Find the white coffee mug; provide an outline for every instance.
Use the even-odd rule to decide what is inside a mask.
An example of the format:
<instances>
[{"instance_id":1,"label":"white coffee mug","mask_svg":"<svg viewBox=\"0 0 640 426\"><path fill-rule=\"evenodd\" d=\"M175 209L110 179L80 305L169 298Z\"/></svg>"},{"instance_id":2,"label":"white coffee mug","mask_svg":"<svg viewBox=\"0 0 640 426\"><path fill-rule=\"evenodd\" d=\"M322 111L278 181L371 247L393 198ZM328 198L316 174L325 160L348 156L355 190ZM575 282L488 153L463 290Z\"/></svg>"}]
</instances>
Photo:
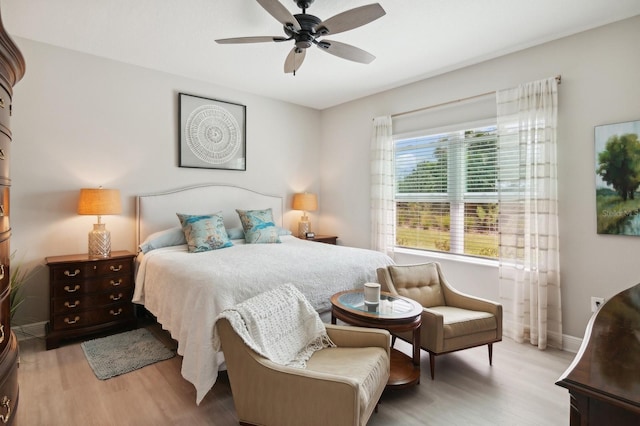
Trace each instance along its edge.
<instances>
[{"instance_id":1,"label":"white coffee mug","mask_svg":"<svg viewBox=\"0 0 640 426\"><path fill-rule=\"evenodd\" d=\"M380 301L380 289L381 287L379 283L364 283L364 295L365 303L370 304L378 304Z\"/></svg>"}]
</instances>

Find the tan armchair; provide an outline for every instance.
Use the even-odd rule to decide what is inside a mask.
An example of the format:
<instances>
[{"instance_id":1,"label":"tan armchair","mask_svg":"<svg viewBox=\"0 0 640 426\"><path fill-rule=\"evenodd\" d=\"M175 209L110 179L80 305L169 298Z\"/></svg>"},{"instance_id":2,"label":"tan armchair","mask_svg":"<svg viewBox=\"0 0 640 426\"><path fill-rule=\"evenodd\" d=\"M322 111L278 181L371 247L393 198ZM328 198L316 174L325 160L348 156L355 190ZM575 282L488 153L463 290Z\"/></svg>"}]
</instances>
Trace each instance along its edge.
<instances>
[{"instance_id":1,"label":"tan armchair","mask_svg":"<svg viewBox=\"0 0 640 426\"><path fill-rule=\"evenodd\" d=\"M248 348L226 319L220 319L217 324L236 410L241 425L285 426L290 425L337 425L364 426L374 410L389 378L390 364L390 334L385 330L381 330L346 326L326 325L328 335L337 346L316 351L308 361L305 369L289 367L271 362Z\"/></svg>"},{"instance_id":2,"label":"tan armchair","mask_svg":"<svg viewBox=\"0 0 640 426\"><path fill-rule=\"evenodd\" d=\"M439 263L433 262L416 265L395 265L377 269L377 274L382 290L410 298L423 305L422 323L420 330L421 347L429 352L430 372L433 380L435 372L435 356L482 345L488 345L489 361L491 366L493 343L502 341L502 305L486 300L466 295L454 290L443 276ZM404 340L411 341L411 334L397 333Z\"/></svg>"}]
</instances>

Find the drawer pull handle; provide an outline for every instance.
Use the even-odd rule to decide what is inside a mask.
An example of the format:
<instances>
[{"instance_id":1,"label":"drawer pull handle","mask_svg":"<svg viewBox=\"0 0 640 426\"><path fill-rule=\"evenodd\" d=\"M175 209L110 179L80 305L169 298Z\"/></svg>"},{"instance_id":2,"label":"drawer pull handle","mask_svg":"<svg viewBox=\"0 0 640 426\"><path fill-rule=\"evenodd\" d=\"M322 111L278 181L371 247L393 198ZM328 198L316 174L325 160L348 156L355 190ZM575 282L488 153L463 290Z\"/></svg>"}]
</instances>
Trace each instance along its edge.
<instances>
[{"instance_id":1,"label":"drawer pull handle","mask_svg":"<svg viewBox=\"0 0 640 426\"><path fill-rule=\"evenodd\" d=\"M122 308L119 308L117 312L113 311L115 310L110 310L109 313L114 316L117 316L121 314L122 312Z\"/></svg>"},{"instance_id":2,"label":"drawer pull handle","mask_svg":"<svg viewBox=\"0 0 640 426\"><path fill-rule=\"evenodd\" d=\"M67 300L64 304L65 307L69 308L73 308L77 307L80 303L80 302L81 301L77 300L72 304L70 304Z\"/></svg>"},{"instance_id":3,"label":"drawer pull handle","mask_svg":"<svg viewBox=\"0 0 640 426\"><path fill-rule=\"evenodd\" d=\"M78 291L80 289L80 285L78 284L76 284L72 290L68 285L64 287L64 290L69 293L72 293Z\"/></svg>"},{"instance_id":4,"label":"drawer pull handle","mask_svg":"<svg viewBox=\"0 0 640 426\"><path fill-rule=\"evenodd\" d=\"M121 265L119 265L116 267L112 265L111 267L110 265L110 270L114 272L117 272L123 269L123 266Z\"/></svg>"},{"instance_id":5,"label":"drawer pull handle","mask_svg":"<svg viewBox=\"0 0 640 426\"><path fill-rule=\"evenodd\" d=\"M80 317L78 316L74 316L76 317L72 320L71 320L67 317L65 317L64 322L68 324L73 324L77 323L80 319Z\"/></svg>"},{"instance_id":6,"label":"drawer pull handle","mask_svg":"<svg viewBox=\"0 0 640 426\"><path fill-rule=\"evenodd\" d=\"M0 343L4 342L5 338L4 325L5 324L0 325Z\"/></svg>"},{"instance_id":7,"label":"drawer pull handle","mask_svg":"<svg viewBox=\"0 0 640 426\"><path fill-rule=\"evenodd\" d=\"M116 301L120 300L123 296L122 292L121 294L120 292L117 296L113 294L110 295L110 299L114 301Z\"/></svg>"},{"instance_id":8,"label":"drawer pull handle","mask_svg":"<svg viewBox=\"0 0 640 426\"><path fill-rule=\"evenodd\" d=\"M5 275L5 266L4 264L0 264L0 280L4 279Z\"/></svg>"},{"instance_id":9,"label":"drawer pull handle","mask_svg":"<svg viewBox=\"0 0 640 426\"><path fill-rule=\"evenodd\" d=\"M11 400L5 395L0 403L0 407L4 409L6 409L6 413L1 415L0 416L0 420L3 424L7 424L9 422L11 415L12 411L11 410Z\"/></svg>"},{"instance_id":10,"label":"drawer pull handle","mask_svg":"<svg viewBox=\"0 0 640 426\"><path fill-rule=\"evenodd\" d=\"M81 273L79 269L75 269L75 271L73 272L68 271L70 270L65 270L64 273L65 276L70 277L74 277Z\"/></svg>"},{"instance_id":11,"label":"drawer pull handle","mask_svg":"<svg viewBox=\"0 0 640 426\"><path fill-rule=\"evenodd\" d=\"M117 280L119 281L110 280L110 284L113 286L118 286L122 284L122 279Z\"/></svg>"}]
</instances>

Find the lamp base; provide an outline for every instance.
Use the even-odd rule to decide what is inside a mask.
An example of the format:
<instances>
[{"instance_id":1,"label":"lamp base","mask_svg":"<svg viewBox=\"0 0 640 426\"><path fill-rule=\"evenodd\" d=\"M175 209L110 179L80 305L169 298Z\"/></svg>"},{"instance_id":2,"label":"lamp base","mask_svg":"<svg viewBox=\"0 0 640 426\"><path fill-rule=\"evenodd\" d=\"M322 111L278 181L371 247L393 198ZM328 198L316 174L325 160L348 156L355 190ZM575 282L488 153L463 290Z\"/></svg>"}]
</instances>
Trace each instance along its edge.
<instances>
[{"instance_id":1,"label":"lamp base","mask_svg":"<svg viewBox=\"0 0 640 426\"><path fill-rule=\"evenodd\" d=\"M90 258L106 258L110 257L111 247L110 232L105 228L105 224L101 223L93 224L93 230L88 235L88 249Z\"/></svg>"},{"instance_id":2,"label":"lamp base","mask_svg":"<svg viewBox=\"0 0 640 426\"><path fill-rule=\"evenodd\" d=\"M311 232L311 225L309 221L305 221L301 220L298 225L298 236L301 238L306 238L306 234L307 232Z\"/></svg>"}]
</instances>

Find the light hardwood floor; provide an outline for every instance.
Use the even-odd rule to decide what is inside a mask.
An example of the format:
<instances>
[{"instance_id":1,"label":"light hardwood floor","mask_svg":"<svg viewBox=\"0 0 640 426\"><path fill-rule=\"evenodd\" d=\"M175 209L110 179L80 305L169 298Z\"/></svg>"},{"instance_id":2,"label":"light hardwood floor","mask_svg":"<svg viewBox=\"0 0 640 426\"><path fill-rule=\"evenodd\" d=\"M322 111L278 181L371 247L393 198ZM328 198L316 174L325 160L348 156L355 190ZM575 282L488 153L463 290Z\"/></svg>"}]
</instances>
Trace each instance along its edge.
<instances>
[{"instance_id":1,"label":"light hardwood floor","mask_svg":"<svg viewBox=\"0 0 640 426\"><path fill-rule=\"evenodd\" d=\"M97 380L87 362L79 343L70 344L46 352L43 340L32 339L20 342L20 361L19 374L20 396L16 426L62 425L217 425L222 426L238 424L227 376L223 374L200 405L196 407L194 387L180 376L181 357L176 357L106 381ZM422 425L567 425L569 421L569 396L567 391L553 384L573 360L573 354L552 349L541 351L527 344L520 344L507 339L494 345L493 367L488 365L487 346L440 356L437 360L435 381L429 378L428 355L423 350L421 383L413 388L385 392L378 410L369 421L368 426L397 425L405 426ZM148 326L167 346L175 348L174 342L156 325ZM410 346L399 340L395 346L409 353Z\"/></svg>"}]
</instances>

